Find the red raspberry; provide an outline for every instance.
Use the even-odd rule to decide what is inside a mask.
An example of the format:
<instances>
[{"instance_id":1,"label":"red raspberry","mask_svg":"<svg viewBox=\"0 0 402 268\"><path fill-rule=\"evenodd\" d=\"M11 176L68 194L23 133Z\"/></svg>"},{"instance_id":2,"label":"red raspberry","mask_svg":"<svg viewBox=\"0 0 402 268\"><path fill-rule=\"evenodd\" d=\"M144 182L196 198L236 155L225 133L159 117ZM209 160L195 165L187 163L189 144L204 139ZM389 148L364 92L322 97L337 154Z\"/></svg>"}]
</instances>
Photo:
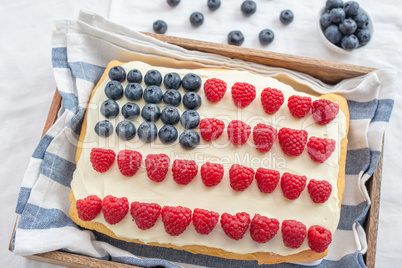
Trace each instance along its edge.
<instances>
[{"instance_id":1,"label":"red raspberry","mask_svg":"<svg viewBox=\"0 0 402 268\"><path fill-rule=\"evenodd\" d=\"M86 221L90 221L94 219L100 212L102 208L102 201L100 198L95 195L91 195L87 197L86 198L77 200L76 205L78 216L81 220Z\"/></svg>"},{"instance_id":2,"label":"red raspberry","mask_svg":"<svg viewBox=\"0 0 402 268\"><path fill-rule=\"evenodd\" d=\"M219 220L219 213L213 211L209 211L204 209L195 208L193 214L193 219L192 217L193 224L197 233L206 235L210 233L214 228Z\"/></svg>"},{"instance_id":3,"label":"red raspberry","mask_svg":"<svg viewBox=\"0 0 402 268\"><path fill-rule=\"evenodd\" d=\"M232 86L231 90L232 98L236 106L240 108L243 108L247 106L255 99L256 95L256 90L254 86L245 82L237 82Z\"/></svg>"},{"instance_id":4,"label":"red raspberry","mask_svg":"<svg viewBox=\"0 0 402 268\"><path fill-rule=\"evenodd\" d=\"M277 130L271 126L266 124L258 123L253 129L253 140L257 150L261 152L268 152L272 147L272 146L276 139L277 135Z\"/></svg>"},{"instance_id":5,"label":"red raspberry","mask_svg":"<svg viewBox=\"0 0 402 268\"><path fill-rule=\"evenodd\" d=\"M90 161L95 171L102 173L106 172L114 162L116 155L114 151L109 149L92 148L90 155Z\"/></svg>"},{"instance_id":6,"label":"red raspberry","mask_svg":"<svg viewBox=\"0 0 402 268\"><path fill-rule=\"evenodd\" d=\"M265 243L272 239L277 233L279 229L280 224L278 220L274 218L270 218L256 214L255 215L252 220L250 226L250 234L252 238L255 242L261 243Z\"/></svg>"},{"instance_id":7,"label":"red raspberry","mask_svg":"<svg viewBox=\"0 0 402 268\"><path fill-rule=\"evenodd\" d=\"M308 135L307 131L303 130L298 130L287 128L281 128L278 132L278 140L281 147L284 153L289 156L297 156L301 154L304 150L306 143L307 143Z\"/></svg>"},{"instance_id":8,"label":"red raspberry","mask_svg":"<svg viewBox=\"0 0 402 268\"><path fill-rule=\"evenodd\" d=\"M163 181L168 171L169 167L170 161L169 157L165 154L148 154L145 160L145 165L147 173L148 178L155 182L159 182Z\"/></svg>"},{"instance_id":9,"label":"red raspberry","mask_svg":"<svg viewBox=\"0 0 402 268\"><path fill-rule=\"evenodd\" d=\"M310 196L314 203L323 203L327 201L332 191L332 187L330 183L329 182L324 180L320 181L315 180L311 179L307 186L308 191L310 195Z\"/></svg>"},{"instance_id":10,"label":"red raspberry","mask_svg":"<svg viewBox=\"0 0 402 268\"><path fill-rule=\"evenodd\" d=\"M205 118L200 121L200 126L199 124L201 136L205 141L211 141L215 140L219 138L223 132L225 125L223 121L213 118Z\"/></svg>"},{"instance_id":11,"label":"red raspberry","mask_svg":"<svg viewBox=\"0 0 402 268\"><path fill-rule=\"evenodd\" d=\"M239 120L234 120L229 123L227 130L228 134L228 137L231 143L235 145L241 145L245 143L248 139L251 133L251 127L247 124Z\"/></svg>"},{"instance_id":12,"label":"red raspberry","mask_svg":"<svg viewBox=\"0 0 402 268\"><path fill-rule=\"evenodd\" d=\"M311 250L318 253L324 252L332 241L332 235L330 231L323 227L316 225L312 225L308 230L307 236L309 245Z\"/></svg>"},{"instance_id":13,"label":"red raspberry","mask_svg":"<svg viewBox=\"0 0 402 268\"><path fill-rule=\"evenodd\" d=\"M220 221L222 228L227 236L235 240L239 240L242 239L250 224L250 215L244 212L240 212L242 213L236 213L236 215L231 215L227 213L223 213Z\"/></svg>"},{"instance_id":14,"label":"red raspberry","mask_svg":"<svg viewBox=\"0 0 402 268\"><path fill-rule=\"evenodd\" d=\"M195 161L193 160L178 160L178 159L173 162L172 168L173 178L177 183L182 185L186 185L194 179L198 172L198 167Z\"/></svg>"},{"instance_id":15,"label":"red raspberry","mask_svg":"<svg viewBox=\"0 0 402 268\"><path fill-rule=\"evenodd\" d=\"M161 207L159 204L153 203L148 203L132 202L131 204L130 213L132 217L139 229L144 230L146 230L154 226L161 212Z\"/></svg>"},{"instance_id":16,"label":"red raspberry","mask_svg":"<svg viewBox=\"0 0 402 268\"><path fill-rule=\"evenodd\" d=\"M336 141L332 139L323 138L323 139L312 136L309 140L307 144L307 149L308 153L312 160L321 163L325 162L331 155L334 152L335 148Z\"/></svg>"},{"instance_id":17,"label":"red raspberry","mask_svg":"<svg viewBox=\"0 0 402 268\"><path fill-rule=\"evenodd\" d=\"M306 180L307 180L306 176L299 176L286 172L282 174L281 183L281 187L284 197L285 197L291 200L294 200L298 198L304 189L306 185Z\"/></svg>"},{"instance_id":18,"label":"red raspberry","mask_svg":"<svg viewBox=\"0 0 402 268\"><path fill-rule=\"evenodd\" d=\"M261 101L264 111L269 114L273 114L279 110L284 101L284 97L283 92L275 88L272 88L268 87L263 90L261 94Z\"/></svg>"},{"instance_id":19,"label":"red raspberry","mask_svg":"<svg viewBox=\"0 0 402 268\"><path fill-rule=\"evenodd\" d=\"M306 226L302 223L298 221L294 220L284 220L282 223L281 229L283 240L285 246L291 248L298 248L302 245L307 234Z\"/></svg>"},{"instance_id":20,"label":"red raspberry","mask_svg":"<svg viewBox=\"0 0 402 268\"><path fill-rule=\"evenodd\" d=\"M233 164L229 170L230 184L233 189L234 190L239 191L243 191L252 183L254 176L254 170L251 168L236 164Z\"/></svg>"},{"instance_id":21,"label":"red raspberry","mask_svg":"<svg viewBox=\"0 0 402 268\"><path fill-rule=\"evenodd\" d=\"M278 171L269 169L262 168L258 168L255 175L255 179L256 179L259 190L264 193L270 193L274 191L280 179L280 174Z\"/></svg>"},{"instance_id":22,"label":"red raspberry","mask_svg":"<svg viewBox=\"0 0 402 268\"><path fill-rule=\"evenodd\" d=\"M288 98L288 107L292 115L298 118L303 118L310 110L312 105L312 101L310 97L304 97L296 95L293 95Z\"/></svg>"},{"instance_id":23,"label":"red raspberry","mask_svg":"<svg viewBox=\"0 0 402 268\"><path fill-rule=\"evenodd\" d=\"M227 89L227 83L222 80L215 78L211 78L213 79L208 79L204 84L204 92L207 99L212 102L219 102L223 97L224 96Z\"/></svg>"},{"instance_id":24,"label":"red raspberry","mask_svg":"<svg viewBox=\"0 0 402 268\"><path fill-rule=\"evenodd\" d=\"M339 106L338 104L325 99L318 99L320 100L315 100L312 105L312 112L313 118L318 124L323 125L327 124L333 120L337 115L339 111Z\"/></svg>"},{"instance_id":25,"label":"red raspberry","mask_svg":"<svg viewBox=\"0 0 402 268\"><path fill-rule=\"evenodd\" d=\"M224 169L222 164L207 162L201 166L201 179L205 186L210 187L215 186L220 183L223 177L224 173Z\"/></svg>"},{"instance_id":26,"label":"red raspberry","mask_svg":"<svg viewBox=\"0 0 402 268\"><path fill-rule=\"evenodd\" d=\"M117 158L117 162L119 169L121 173L122 174L126 176L132 176L137 172L141 165L142 157L141 153L140 153L136 151L127 150L123 150L118 153Z\"/></svg>"},{"instance_id":27,"label":"red raspberry","mask_svg":"<svg viewBox=\"0 0 402 268\"><path fill-rule=\"evenodd\" d=\"M191 222L192 213L191 209L184 207L179 206L175 207L171 206L164 206L161 213L163 224L164 222L165 231L172 236L177 236L184 232L187 227Z\"/></svg>"},{"instance_id":28,"label":"red raspberry","mask_svg":"<svg viewBox=\"0 0 402 268\"><path fill-rule=\"evenodd\" d=\"M108 195L104 197L102 205L102 209L104 216L105 221L110 224L113 225L119 223L126 215L128 213L129 207L128 199L125 197L119 198L109 195Z\"/></svg>"}]
</instances>

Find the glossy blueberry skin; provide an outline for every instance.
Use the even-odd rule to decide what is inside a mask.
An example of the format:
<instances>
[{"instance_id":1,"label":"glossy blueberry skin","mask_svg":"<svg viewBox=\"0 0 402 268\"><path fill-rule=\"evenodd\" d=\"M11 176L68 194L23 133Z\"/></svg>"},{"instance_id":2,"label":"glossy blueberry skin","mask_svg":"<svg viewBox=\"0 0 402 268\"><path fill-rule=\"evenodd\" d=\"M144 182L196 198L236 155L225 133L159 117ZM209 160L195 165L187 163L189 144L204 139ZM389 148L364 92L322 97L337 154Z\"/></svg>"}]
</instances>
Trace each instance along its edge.
<instances>
[{"instance_id":1,"label":"glossy blueberry skin","mask_svg":"<svg viewBox=\"0 0 402 268\"><path fill-rule=\"evenodd\" d=\"M161 89L158 86L152 85L145 88L143 95L144 100L149 103L160 103L162 99L163 95L163 93Z\"/></svg>"},{"instance_id":2,"label":"glossy blueberry skin","mask_svg":"<svg viewBox=\"0 0 402 268\"><path fill-rule=\"evenodd\" d=\"M140 114L140 109L138 105L135 103L129 102L125 104L124 104L122 108L121 107L121 112L125 119L132 120L138 118L138 117Z\"/></svg>"},{"instance_id":3,"label":"glossy blueberry skin","mask_svg":"<svg viewBox=\"0 0 402 268\"><path fill-rule=\"evenodd\" d=\"M330 18L331 22L335 24L340 23L345 19L346 15L343 9L341 8L335 8L330 11Z\"/></svg>"},{"instance_id":4,"label":"glossy blueberry skin","mask_svg":"<svg viewBox=\"0 0 402 268\"><path fill-rule=\"evenodd\" d=\"M197 132L196 132L192 130L188 129L181 133L181 134L179 138L179 142L181 146L185 149L189 150L193 149L197 147L200 141L200 138Z\"/></svg>"},{"instance_id":5,"label":"glossy blueberry skin","mask_svg":"<svg viewBox=\"0 0 402 268\"><path fill-rule=\"evenodd\" d=\"M143 79L142 74L138 69L132 69L134 70L130 70L127 75L127 81L130 82L137 83L141 83L142 79Z\"/></svg>"},{"instance_id":6,"label":"glossy blueberry skin","mask_svg":"<svg viewBox=\"0 0 402 268\"><path fill-rule=\"evenodd\" d=\"M157 104L149 103L151 104L146 104L143 108L141 112L141 115L144 120L153 122L157 121L160 117L161 114L160 109Z\"/></svg>"},{"instance_id":7,"label":"glossy blueberry skin","mask_svg":"<svg viewBox=\"0 0 402 268\"><path fill-rule=\"evenodd\" d=\"M294 15L292 11L290 10L283 10L280 14L280 20L282 24L287 25L291 23L294 19Z\"/></svg>"},{"instance_id":8,"label":"glossy blueberry skin","mask_svg":"<svg viewBox=\"0 0 402 268\"><path fill-rule=\"evenodd\" d=\"M221 0L209 0L207 1L207 5L209 9L209 10L214 11L218 9L221 5Z\"/></svg>"},{"instance_id":9,"label":"glossy blueberry skin","mask_svg":"<svg viewBox=\"0 0 402 268\"><path fill-rule=\"evenodd\" d=\"M245 38L241 31L236 30L234 31L229 32L227 39L228 44L230 45L241 46L243 43Z\"/></svg>"},{"instance_id":10,"label":"glossy blueberry skin","mask_svg":"<svg viewBox=\"0 0 402 268\"><path fill-rule=\"evenodd\" d=\"M108 121L106 120L102 120L104 121L100 121L96 124L94 129L96 134L101 137L109 137L113 132L113 128L112 124Z\"/></svg>"},{"instance_id":11,"label":"glossy blueberry skin","mask_svg":"<svg viewBox=\"0 0 402 268\"><path fill-rule=\"evenodd\" d=\"M176 7L180 2L180 0L167 0L167 4L172 7Z\"/></svg>"},{"instance_id":12,"label":"glossy blueberry skin","mask_svg":"<svg viewBox=\"0 0 402 268\"><path fill-rule=\"evenodd\" d=\"M147 86L153 85L160 86L162 82L162 76L160 72L158 70L152 69L147 72L144 77L144 81Z\"/></svg>"},{"instance_id":13,"label":"glossy blueberry skin","mask_svg":"<svg viewBox=\"0 0 402 268\"><path fill-rule=\"evenodd\" d=\"M326 3L326 10L328 11L333 9L334 8L343 8L344 5L342 0L327 0Z\"/></svg>"},{"instance_id":14,"label":"glossy blueberry skin","mask_svg":"<svg viewBox=\"0 0 402 268\"><path fill-rule=\"evenodd\" d=\"M351 17L357 15L357 14L359 10L359 4L357 2L353 1L349 1L345 3L343 8L344 8L345 13L347 17Z\"/></svg>"},{"instance_id":15,"label":"glossy blueberry skin","mask_svg":"<svg viewBox=\"0 0 402 268\"><path fill-rule=\"evenodd\" d=\"M180 122L183 127L187 129L191 129L195 128L199 125L200 121L200 117L197 111L193 110L187 110L182 114L180 118Z\"/></svg>"},{"instance_id":16,"label":"glossy blueberry skin","mask_svg":"<svg viewBox=\"0 0 402 268\"><path fill-rule=\"evenodd\" d=\"M344 19L339 25L339 29L344 35L353 34L357 29L357 25L355 21L351 19Z\"/></svg>"},{"instance_id":17,"label":"glossy blueberry skin","mask_svg":"<svg viewBox=\"0 0 402 268\"><path fill-rule=\"evenodd\" d=\"M202 81L200 77L196 74L192 73L189 73L185 75L182 81L182 87L187 91L193 91L197 92L201 87Z\"/></svg>"},{"instance_id":18,"label":"glossy blueberry skin","mask_svg":"<svg viewBox=\"0 0 402 268\"><path fill-rule=\"evenodd\" d=\"M338 44L342 37L342 33L339 31L339 27L336 25L330 25L325 29L324 34L329 41L334 44Z\"/></svg>"},{"instance_id":19,"label":"glossy blueberry skin","mask_svg":"<svg viewBox=\"0 0 402 268\"><path fill-rule=\"evenodd\" d=\"M108 75L111 80L115 80L121 82L123 82L126 78L126 73L124 69L120 66L115 66L110 69Z\"/></svg>"},{"instance_id":20,"label":"glossy blueberry skin","mask_svg":"<svg viewBox=\"0 0 402 268\"><path fill-rule=\"evenodd\" d=\"M272 30L268 29L263 29L259 34L259 40L262 45L267 45L273 42L275 36Z\"/></svg>"},{"instance_id":21,"label":"glossy blueberry skin","mask_svg":"<svg viewBox=\"0 0 402 268\"><path fill-rule=\"evenodd\" d=\"M366 13L362 12L358 12L358 14L353 17L353 19L356 23L359 30L360 29L368 28L369 23L369 19Z\"/></svg>"},{"instance_id":22,"label":"glossy blueberry skin","mask_svg":"<svg viewBox=\"0 0 402 268\"><path fill-rule=\"evenodd\" d=\"M330 16L329 12L327 12L322 15L320 19L320 23L321 27L325 30L328 26L332 24L331 19L330 21Z\"/></svg>"},{"instance_id":23,"label":"glossy blueberry skin","mask_svg":"<svg viewBox=\"0 0 402 268\"><path fill-rule=\"evenodd\" d=\"M142 123L141 123L137 131L139 137L141 141L148 143L152 142L153 141L157 138L157 128L155 124L151 122L147 121L146 121Z\"/></svg>"},{"instance_id":24,"label":"glossy blueberry skin","mask_svg":"<svg viewBox=\"0 0 402 268\"><path fill-rule=\"evenodd\" d=\"M190 16L190 18L189 19L192 26L197 27L201 26L204 22L204 15L202 13L198 12L193 12Z\"/></svg>"},{"instance_id":25,"label":"glossy blueberry skin","mask_svg":"<svg viewBox=\"0 0 402 268\"><path fill-rule=\"evenodd\" d=\"M153 23L153 29L155 33L161 34L165 34L168 28L168 27L165 21L161 20L158 20Z\"/></svg>"},{"instance_id":26,"label":"glossy blueberry skin","mask_svg":"<svg viewBox=\"0 0 402 268\"><path fill-rule=\"evenodd\" d=\"M123 94L123 87L120 82L116 81L117 80L113 80L109 82L108 82L104 89L106 96L110 99L118 100L118 99L122 98Z\"/></svg>"},{"instance_id":27,"label":"glossy blueberry skin","mask_svg":"<svg viewBox=\"0 0 402 268\"><path fill-rule=\"evenodd\" d=\"M129 121L124 120L124 121L119 122L117 126L116 127L116 133L120 139L125 140L129 140L135 137L136 133L136 129L133 123Z\"/></svg>"},{"instance_id":28,"label":"glossy blueberry skin","mask_svg":"<svg viewBox=\"0 0 402 268\"><path fill-rule=\"evenodd\" d=\"M341 43L341 47L346 50L352 50L358 47L359 43L358 39L355 35L351 34L352 35L346 35L342 38Z\"/></svg>"},{"instance_id":29,"label":"glossy blueberry skin","mask_svg":"<svg viewBox=\"0 0 402 268\"><path fill-rule=\"evenodd\" d=\"M197 109L201 106L202 101L200 95L197 94L197 93L190 91L191 92L187 92L183 97L183 105L184 105L186 109L196 110Z\"/></svg>"},{"instance_id":30,"label":"glossy blueberry skin","mask_svg":"<svg viewBox=\"0 0 402 268\"><path fill-rule=\"evenodd\" d=\"M257 6L255 2L251 0L247 0L243 2L240 8L243 15L248 17L249 16L253 15L256 12Z\"/></svg>"},{"instance_id":31,"label":"glossy blueberry skin","mask_svg":"<svg viewBox=\"0 0 402 268\"><path fill-rule=\"evenodd\" d=\"M170 89L166 91L163 96L163 102L168 105L177 106L181 103L181 96L180 92L174 89Z\"/></svg>"},{"instance_id":32,"label":"glossy blueberry skin","mask_svg":"<svg viewBox=\"0 0 402 268\"><path fill-rule=\"evenodd\" d=\"M367 29L358 29L356 33L356 37L358 38L360 46L361 45L366 45L371 39L371 34L369 30Z\"/></svg>"},{"instance_id":33,"label":"glossy blueberry skin","mask_svg":"<svg viewBox=\"0 0 402 268\"><path fill-rule=\"evenodd\" d=\"M139 83L131 82L129 83L128 83L125 89L125 96L130 100L135 101L141 99L141 98L143 94L143 90L140 84Z\"/></svg>"},{"instance_id":34,"label":"glossy blueberry skin","mask_svg":"<svg viewBox=\"0 0 402 268\"><path fill-rule=\"evenodd\" d=\"M164 108L161 113L161 116L160 116L163 123L167 124L174 125L179 122L180 118L180 114L178 110L174 107L173 106L169 106L165 108Z\"/></svg>"},{"instance_id":35,"label":"glossy blueberry skin","mask_svg":"<svg viewBox=\"0 0 402 268\"><path fill-rule=\"evenodd\" d=\"M158 134L159 138L163 144L170 144L177 140L178 135L178 131L177 130L174 126L167 124L166 124L159 130Z\"/></svg>"},{"instance_id":36,"label":"glossy blueberry skin","mask_svg":"<svg viewBox=\"0 0 402 268\"><path fill-rule=\"evenodd\" d=\"M176 90L180 87L182 80L181 82L181 78L178 73L172 72L165 75L163 81L164 86L168 89L176 89Z\"/></svg>"},{"instance_id":37,"label":"glossy blueberry skin","mask_svg":"<svg viewBox=\"0 0 402 268\"><path fill-rule=\"evenodd\" d=\"M107 118L113 118L117 116L119 112L119 106L116 101L112 99L107 99L109 100L106 100L101 104L100 111L103 116Z\"/></svg>"}]
</instances>

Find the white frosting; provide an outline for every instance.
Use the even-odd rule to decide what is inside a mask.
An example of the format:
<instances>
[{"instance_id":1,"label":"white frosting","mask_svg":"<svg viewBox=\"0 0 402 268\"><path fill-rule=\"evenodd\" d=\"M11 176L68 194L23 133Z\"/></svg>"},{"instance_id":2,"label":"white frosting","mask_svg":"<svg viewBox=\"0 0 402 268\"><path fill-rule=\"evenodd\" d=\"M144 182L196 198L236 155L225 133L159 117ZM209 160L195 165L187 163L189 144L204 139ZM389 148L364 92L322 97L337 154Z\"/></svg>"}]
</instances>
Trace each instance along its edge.
<instances>
[{"instance_id":1,"label":"white frosting","mask_svg":"<svg viewBox=\"0 0 402 268\"><path fill-rule=\"evenodd\" d=\"M201 77L203 83L209 78L218 78L227 82L227 91L223 99L217 103L211 103L206 99L202 87L198 93L202 99L202 105L198 111L201 118L214 117L223 120L227 126L230 121L236 119L244 121L252 127L259 123L267 123L279 129L283 127L306 130L310 136L330 138L336 140L336 150L323 165L310 160L306 149L299 157L287 157L282 151L277 140L269 153L261 153L254 148L251 135L247 143L239 147L234 146L229 142L225 131L219 139L211 143L201 140L200 145L192 150L183 150L178 141L172 145L164 145L158 140L150 144L142 143L137 136L129 141L121 141L114 132L109 138L101 138L94 131L94 127L97 122L105 119L99 112L100 105L107 98L104 92L105 85L110 81L107 77L94 95L88 107L86 135L83 144L83 149L71 184L74 195L77 200L93 194L102 198L109 194L118 197L127 197L129 201L154 202L161 205L184 206L191 209L200 208L216 211L221 214L225 212L232 214L239 212L248 212L252 218L256 213L282 221L288 219L299 220L308 227L317 224L329 229L332 233L336 230L340 215L337 193L338 163L340 155L340 142L345 136L346 120L341 110L335 120L323 127L315 123L310 113L306 118L300 119L294 118L290 113L287 106L287 98L292 95L308 95L300 92L296 92L289 86L269 77L264 77L241 71L184 70L155 67L139 62L131 62L121 66L127 71L135 68L141 70L143 76L150 69L158 69L162 75L174 71L182 77L192 71ZM264 244L253 242L248 230L243 239L235 241L225 235L219 223L209 235L201 235L196 232L192 224L179 236L173 237L165 232L162 221L159 219L154 227L145 231L138 229L129 212L120 223L113 225L107 224L101 212L93 221L102 223L114 232L119 238L138 239L144 243L155 242L180 246L197 244L217 248L236 253L271 252L282 255L294 254L309 249L307 238L299 249L291 249L284 246L280 232L270 241ZM282 174L286 172L305 175L307 179L328 180L333 188L330 198L323 204L315 204L311 199L306 188L298 199L293 201L283 197L279 183L273 194L260 193L255 180L244 192L236 192L230 187L228 171L233 162L251 167L255 170L260 167L275 169ZM166 153L173 163L174 159L195 159L199 167L207 161L223 163L225 170L223 180L219 185L209 188L203 185L199 171L195 179L185 186L177 184L172 178L171 169L163 182L155 183L147 177L144 162L147 154ZM89 160L90 152L93 147L108 148L116 152L125 149L138 150L143 156L142 168L132 177L121 176L116 161L109 170L102 174L94 171ZM234 82L247 82L256 86L257 96L247 108L240 109L235 106L231 97L230 90ZM260 95L265 87L273 87L282 91L286 99L278 112L273 115L266 114L261 106ZM120 114L116 118L110 120L114 127L125 118ZM129 100L124 97L117 102L121 108ZM137 129L143 119L140 117L133 121ZM142 98L137 104L142 108L146 103ZM183 130L179 122L176 126L180 134ZM164 124L159 120L156 123L158 129ZM182 104L178 108L181 114L185 109ZM166 106L162 103L158 105L162 109ZM180 88L182 96L186 93ZM167 90L161 85L162 91ZM123 88L128 83L124 81ZM146 87L142 81L142 88Z\"/></svg>"}]
</instances>

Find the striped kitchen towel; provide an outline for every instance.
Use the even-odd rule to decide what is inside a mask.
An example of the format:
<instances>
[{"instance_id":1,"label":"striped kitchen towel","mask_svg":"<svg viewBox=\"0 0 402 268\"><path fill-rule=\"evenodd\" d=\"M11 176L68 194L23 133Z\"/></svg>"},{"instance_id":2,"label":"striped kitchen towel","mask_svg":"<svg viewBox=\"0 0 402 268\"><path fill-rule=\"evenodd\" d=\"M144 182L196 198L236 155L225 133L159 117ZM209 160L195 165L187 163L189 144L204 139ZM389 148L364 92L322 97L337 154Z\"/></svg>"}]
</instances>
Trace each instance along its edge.
<instances>
[{"instance_id":1,"label":"striped kitchen towel","mask_svg":"<svg viewBox=\"0 0 402 268\"><path fill-rule=\"evenodd\" d=\"M13 252L19 255L28 255L56 250L71 252L113 261L147 267L157 266L174 267L180 266L187 267L201 266L214 267L251 267L257 264L253 261L230 260L182 252L175 250L128 243L108 237L102 234L77 227L68 216L70 184L75 167L75 159L76 147L85 110L92 90L104 71L107 64L110 60L129 61L136 59L160 59L167 58L180 61L188 61L203 67L221 67L248 71L268 76L284 73L322 93L334 92L347 97L350 111L350 129L346 168L346 185L342 203L340 222L327 256L321 261L299 264L288 264L264 265L259 267L300 267L316 265L320 267L365 267L362 256L367 250L366 236L363 228L370 202L365 183L373 173L381 155L383 135L392 111L396 72L389 70L379 70L357 78L345 80L334 86L329 86L305 74L200 52L186 50L182 48L164 43L111 22L95 14L82 11L77 20L55 22L53 41L53 66L58 89L62 97L62 104L57 121L42 138L33 154L21 187L16 210L19 220L13 240Z\"/></svg>"}]
</instances>

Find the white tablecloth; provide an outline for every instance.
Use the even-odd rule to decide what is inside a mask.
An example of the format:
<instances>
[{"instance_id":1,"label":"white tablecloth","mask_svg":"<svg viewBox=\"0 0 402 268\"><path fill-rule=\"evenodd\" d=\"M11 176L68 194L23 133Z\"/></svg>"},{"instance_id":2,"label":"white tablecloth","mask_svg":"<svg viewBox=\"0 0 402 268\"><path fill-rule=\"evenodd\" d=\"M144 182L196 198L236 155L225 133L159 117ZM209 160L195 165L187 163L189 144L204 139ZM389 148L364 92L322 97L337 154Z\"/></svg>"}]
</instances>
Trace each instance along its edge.
<instances>
[{"instance_id":1,"label":"white tablecloth","mask_svg":"<svg viewBox=\"0 0 402 268\"><path fill-rule=\"evenodd\" d=\"M0 262L5 267L54 267L51 265L34 262L18 257L7 251L9 241L15 220L14 211L21 181L31 155L39 140L55 88L51 62L51 42L52 20L62 18L76 18L80 9L90 10L137 30L152 31L152 22L158 19L164 19L170 25L167 34L195 39L225 43L227 32L234 29L241 29L247 38L243 46L283 53L338 61L379 68L393 68L401 72L402 58L398 48L402 47L402 19L400 15L402 8L398 8L398 0L370 1L359 1L370 14L375 22L375 35L369 46L362 52L349 55L340 55L328 50L322 43L317 32L316 23L318 11L325 1L298 2L289 0L256 0L259 9L255 15L247 19L242 17L239 7L242 0L223 1L222 7L214 13L207 11L206 0L183 0L179 6L173 9L166 5L165 0L124 2L120 1L87 1L83 4L78 1L5 1L0 11L0 26L2 37L0 44L0 107L3 117L0 134L1 144L0 165L1 207L2 222ZM402 201L399 197L402 187L402 182L396 175L402 173L402 166L397 163L402 148L402 144L399 140L398 123L402 123L400 102L402 96L398 91L393 113L385 137L384 152L384 165L381 196L380 218L376 267L397 267L402 260L402 256L395 249L400 247L399 242L402 237L402 230L395 226L402 226L402 220L400 216ZM257 34L262 28L270 28L276 33L275 41L265 48L259 44ZM202 11L205 16L205 24L196 30L189 25L188 18L192 11ZM280 11L289 8L295 13L295 21L286 27L281 25L278 18ZM402 77L397 83L402 86Z\"/></svg>"}]
</instances>

